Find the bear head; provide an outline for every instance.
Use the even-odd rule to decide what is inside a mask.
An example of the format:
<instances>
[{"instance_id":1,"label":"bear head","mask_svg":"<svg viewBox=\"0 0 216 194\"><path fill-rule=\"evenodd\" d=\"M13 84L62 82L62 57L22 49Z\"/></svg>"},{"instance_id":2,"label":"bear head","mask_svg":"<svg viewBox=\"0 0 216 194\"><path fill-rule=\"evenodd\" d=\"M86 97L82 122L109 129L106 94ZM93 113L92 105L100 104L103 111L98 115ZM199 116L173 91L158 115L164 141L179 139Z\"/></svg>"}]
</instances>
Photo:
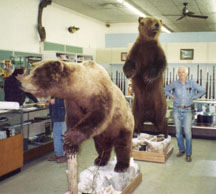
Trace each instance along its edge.
<instances>
[{"instance_id":1,"label":"bear head","mask_svg":"<svg viewBox=\"0 0 216 194\"><path fill-rule=\"evenodd\" d=\"M138 22L139 22L139 26L138 28L139 32L139 36L142 38L144 38L146 40L157 40L159 35L161 31L162 21L157 19L153 17L148 17L142 18L144 17L139 17Z\"/></svg>"},{"instance_id":2,"label":"bear head","mask_svg":"<svg viewBox=\"0 0 216 194\"><path fill-rule=\"evenodd\" d=\"M38 64L33 70L31 70L30 74L24 77L21 81L21 87L25 92L29 92L37 97L41 97L56 96L56 94L62 93L60 91L62 88L62 83L66 81L65 78L69 79L69 70L64 62L55 60L51 60L49 61L43 61Z\"/></svg>"}]
</instances>

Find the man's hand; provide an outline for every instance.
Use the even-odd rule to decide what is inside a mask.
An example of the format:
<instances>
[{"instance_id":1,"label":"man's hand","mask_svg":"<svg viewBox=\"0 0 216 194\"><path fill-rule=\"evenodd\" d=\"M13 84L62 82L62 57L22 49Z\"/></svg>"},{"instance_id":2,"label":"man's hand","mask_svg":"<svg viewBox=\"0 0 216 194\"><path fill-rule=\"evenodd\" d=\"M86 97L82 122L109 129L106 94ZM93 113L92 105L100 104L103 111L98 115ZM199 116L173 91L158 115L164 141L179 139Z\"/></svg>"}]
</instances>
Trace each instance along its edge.
<instances>
[{"instance_id":1,"label":"man's hand","mask_svg":"<svg viewBox=\"0 0 216 194\"><path fill-rule=\"evenodd\" d=\"M174 103L175 99L174 96L171 96L171 99Z\"/></svg>"}]
</instances>

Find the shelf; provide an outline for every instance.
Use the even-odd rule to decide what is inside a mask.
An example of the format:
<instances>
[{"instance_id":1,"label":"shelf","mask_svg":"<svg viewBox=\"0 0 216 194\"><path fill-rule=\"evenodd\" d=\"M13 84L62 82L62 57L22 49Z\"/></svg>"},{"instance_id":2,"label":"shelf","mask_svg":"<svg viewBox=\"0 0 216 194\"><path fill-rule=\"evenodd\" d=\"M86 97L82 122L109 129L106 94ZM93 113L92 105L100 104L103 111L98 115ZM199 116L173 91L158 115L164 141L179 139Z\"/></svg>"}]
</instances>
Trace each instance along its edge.
<instances>
[{"instance_id":1,"label":"shelf","mask_svg":"<svg viewBox=\"0 0 216 194\"><path fill-rule=\"evenodd\" d=\"M214 100L193 100L193 103L197 103L208 104L216 104L216 101Z\"/></svg>"},{"instance_id":2,"label":"shelf","mask_svg":"<svg viewBox=\"0 0 216 194\"><path fill-rule=\"evenodd\" d=\"M216 130L216 126L210 126L196 125L192 125L192 128L206 129ZM154 125L150 122L146 122L143 124L148 125ZM168 126L172 127L176 127L175 126L174 124L168 124Z\"/></svg>"},{"instance_id":3,"label":"shelf","mask_svg":"<svg viewBox=\"0 0 216 194\"><path fill-rule=\"evenodd\" d=\"M47 143L42 145L28 150L24 152L24 163L33 159L46 153L50 152L54 150L53 143L52 141L51 141Z\"/></svg>"}]
</instances>

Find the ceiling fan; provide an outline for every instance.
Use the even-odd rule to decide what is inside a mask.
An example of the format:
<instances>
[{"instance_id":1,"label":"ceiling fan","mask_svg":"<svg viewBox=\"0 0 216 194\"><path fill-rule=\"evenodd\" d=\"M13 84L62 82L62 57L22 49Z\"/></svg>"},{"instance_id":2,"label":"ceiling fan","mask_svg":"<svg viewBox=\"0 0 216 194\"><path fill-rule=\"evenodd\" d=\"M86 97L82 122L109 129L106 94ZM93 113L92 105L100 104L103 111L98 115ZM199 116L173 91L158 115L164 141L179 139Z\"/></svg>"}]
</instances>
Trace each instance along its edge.
<instances>
[{"instance_id":1,"label":"ceiling fan","mask_svg":"<svg viewBox=\"0 0 216 194\"><path fill-rule=\"evenodd\" d=\"M191 17L203 19L207 19L209 17L207 16L195 15L194 12L189 11L187 8L188 3L186 2L183 3L184 6L182 10L182 16L181 14L179 18L177 18L177 21L182 19L187 16L187 17Z\"/></svg>"}]
</instances>

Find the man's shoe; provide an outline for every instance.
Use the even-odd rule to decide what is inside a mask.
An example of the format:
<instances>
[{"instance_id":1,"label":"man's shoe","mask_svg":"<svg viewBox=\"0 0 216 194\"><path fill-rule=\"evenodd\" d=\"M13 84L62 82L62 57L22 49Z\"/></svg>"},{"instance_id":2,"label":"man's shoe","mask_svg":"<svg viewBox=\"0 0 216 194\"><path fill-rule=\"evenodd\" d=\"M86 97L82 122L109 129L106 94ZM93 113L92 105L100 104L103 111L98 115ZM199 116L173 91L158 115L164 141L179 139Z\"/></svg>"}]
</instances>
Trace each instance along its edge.
<instances>
[{"instance_id":1,"label":"man's shoe","mask_svg":"<svg viewBox=\"0 0 216 194\"><path fill-rule=\"evenodd\" d=\"M67 157L65 156L64 156L60 157L60 158L56 160L56 163L63 163L67 161Z\"/></svg>"},{"instance_id":2,"label":"man's shoe","mask_svg":"<svg viewBox=\"0 0 216 194\"><path fill-rule=\"evenodd\" d=\"M186 155L186 160L187 162L191 162L192 160L192 159L191 155Z\"/></svg>"},{"instance_id":3,"label":"man's shoe","mask_svg":"<svg viewBox=\"0 0 216 194\"><path fill-rule=\"evenodd\" d=\"M179 151L176 155L176 157L180 157L184 155L185 152L183 151Z\"/></svg>"},{"instance_id":4,"label":"man's shoe","mask_svg":"<svg viewBox=\"0 0 216 194\"><path fill-rule=\"evenodd\" d=\"M53 155L48 157L48 161L55 161L62 157L62 156Z\"/></svg>"}]
</instances>

